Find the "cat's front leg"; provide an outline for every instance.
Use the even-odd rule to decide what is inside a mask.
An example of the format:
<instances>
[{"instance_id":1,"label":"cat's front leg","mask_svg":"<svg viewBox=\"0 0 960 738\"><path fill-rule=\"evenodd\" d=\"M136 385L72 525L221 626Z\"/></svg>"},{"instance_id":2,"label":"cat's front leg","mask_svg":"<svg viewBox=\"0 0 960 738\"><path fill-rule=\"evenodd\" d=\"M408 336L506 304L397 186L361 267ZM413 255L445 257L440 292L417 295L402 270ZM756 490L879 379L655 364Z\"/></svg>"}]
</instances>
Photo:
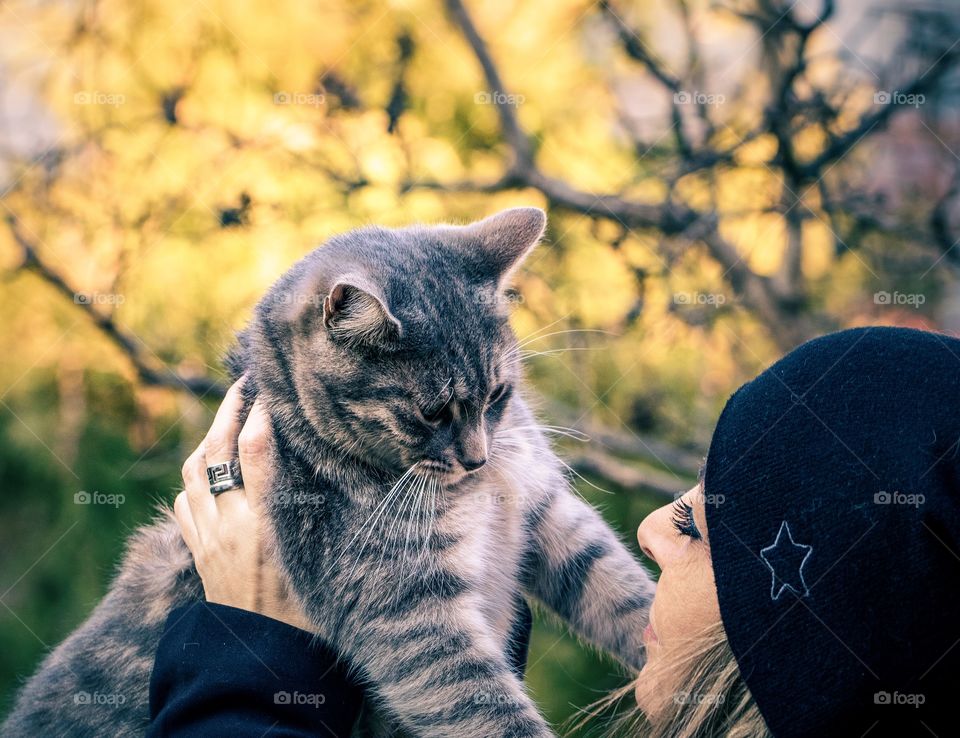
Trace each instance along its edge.
<instances>
[{"instance_id":1,"label":"cat's front leg","mask_svg":"<svg viewBox=\"0 0 960 738\"><path fill-rule=\"evenodd\" d=\"M491 635L473 593L445 597L463 585L454 577L439 573L433 582L397 586L389 595L385 594L380 612L365 624L350 658L366 673L377 696L407 731L424 738L545 738L553 735Z\"/></svg>"},{"instance_id":2,"label":"cat's front leg","mask_svg":"<svg viewBox=\"0 0 960 738\"><path fill-rule=\"evenodd\" d=\"M528 593L545 604L568 623L576 633L636 669L642 668L646 656L642 636L649 619L649 610L656 585L649 574L627 549L597 512L568 489L566 481L559 475L551 491L527 516L527 529L530 533L529 547L523 563L522 582Z\"/></svg>"}]
</instances>

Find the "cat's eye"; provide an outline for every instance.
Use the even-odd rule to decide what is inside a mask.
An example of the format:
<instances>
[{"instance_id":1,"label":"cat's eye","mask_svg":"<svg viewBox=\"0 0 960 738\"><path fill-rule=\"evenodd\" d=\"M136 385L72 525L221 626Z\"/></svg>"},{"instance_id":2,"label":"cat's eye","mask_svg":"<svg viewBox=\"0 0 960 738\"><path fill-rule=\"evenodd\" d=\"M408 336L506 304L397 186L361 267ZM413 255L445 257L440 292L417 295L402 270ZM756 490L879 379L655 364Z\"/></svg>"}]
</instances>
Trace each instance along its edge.
<instances>
[{"instance_id":1,"label":"cat's eye","mask_svg":"<svg viewBox=\"0 0 960 738\"><path fill-rule=\"evenodd\" d=\"M507 392L507 384L499 384L490 394L487 401L489 405L494 405L501 401L505 396Z\"/></svg>"},{"instance_id":2,"label":"cat's eye","mask_svg":"<svg viewBox=\"0 0 960 738\"><path fill-rule=\"evenodd\" d=\"M450 401L449 400L442 405L429 409L420 408L420 414L427 423L436 425L446 421L451 417Z\"/></svg>"}]
</instances>

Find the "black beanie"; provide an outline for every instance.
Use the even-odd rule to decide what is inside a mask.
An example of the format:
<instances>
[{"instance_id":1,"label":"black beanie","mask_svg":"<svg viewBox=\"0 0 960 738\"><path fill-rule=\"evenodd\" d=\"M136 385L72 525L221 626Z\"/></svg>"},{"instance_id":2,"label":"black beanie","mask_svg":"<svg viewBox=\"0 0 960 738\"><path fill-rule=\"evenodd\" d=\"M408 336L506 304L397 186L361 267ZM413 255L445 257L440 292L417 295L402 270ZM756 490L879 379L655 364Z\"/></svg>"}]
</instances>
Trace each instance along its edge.
<instances>
[{"instance_id":1,"label":"black beanie","mask_svg":"<svg viewBox=\"0 0 960 738\"><path fill-rule=\"evenodd\" d=\"M738 390L728 401L713 435L704 474L707 528L723 626L741 673L772 733L778 738L806 736L956 735L960 710L960 339L910 329L874 327L842 331L805 343Z\"/></svg>"}]
</instances>

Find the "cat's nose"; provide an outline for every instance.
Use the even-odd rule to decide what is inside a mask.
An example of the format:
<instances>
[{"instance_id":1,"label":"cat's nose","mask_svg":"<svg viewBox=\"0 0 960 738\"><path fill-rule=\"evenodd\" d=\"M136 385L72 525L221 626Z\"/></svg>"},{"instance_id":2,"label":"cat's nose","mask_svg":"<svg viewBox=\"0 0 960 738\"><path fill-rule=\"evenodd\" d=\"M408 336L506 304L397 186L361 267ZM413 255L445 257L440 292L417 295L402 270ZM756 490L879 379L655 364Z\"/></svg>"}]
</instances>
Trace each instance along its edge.
<instances>
[{"instance_id":1,"label":"cat's nose","mask_svg":"<svg viewBox=\"0 0 960 738\"><path fill-rule=\"evenodd\" d=\"M473 459L462 459L461 462L462 465L469 473L483 467L487 460L485 456Z\"/></svg>"},{"instance_id":2,"label":"cat's nose","mask_svg":"<svg viewBox=\"0 0 960 738\"><path fill-rule=\"evenodd\" d=\"M485 425L481 417L478 423L471 425L465 425L460 428L454 450L454 454L466 471L470 472L481 468L486 462L488 454L488 445L486 437Z\"/></svg>"}]
</instances>

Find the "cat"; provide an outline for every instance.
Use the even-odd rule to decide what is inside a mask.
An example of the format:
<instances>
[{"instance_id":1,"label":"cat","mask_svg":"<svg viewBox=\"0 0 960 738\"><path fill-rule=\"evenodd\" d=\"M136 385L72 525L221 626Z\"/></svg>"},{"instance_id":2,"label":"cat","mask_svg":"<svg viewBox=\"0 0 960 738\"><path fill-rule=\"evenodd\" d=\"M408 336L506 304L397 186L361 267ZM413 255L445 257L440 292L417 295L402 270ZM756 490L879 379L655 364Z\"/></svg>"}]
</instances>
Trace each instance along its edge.
<instances>
[{"instance_id":1,"label":"cat","mask_svg":"<svg viewBox=\"0 0 960 738\"><path fill-rule=\"evenodd\" d=\"M247 406L258 396L268 409L276 438L276 479L266 504L276 558L317 631L363 679L369 711L358 733L388 732L433 738L541 737L553 734L507 661L517 597L522 594L560 616L576 634L637 670L644 664L643 637L655 584L597 512L576 494L524 398L520 346L508 323L510 278L543 235L547 216L537 208L514 208L465 226L366 227L334 238L299 261L265 294L226 362L235 378L244 373ZM155 651L168 613L178 605L203 599L202 585L170 513L133 535L112 586L88 619L47 657L20 693L2 735L142 735L148 724L148 685ZM76 695L123 695L108 709Z\"/></svg>"}]
</instances>

